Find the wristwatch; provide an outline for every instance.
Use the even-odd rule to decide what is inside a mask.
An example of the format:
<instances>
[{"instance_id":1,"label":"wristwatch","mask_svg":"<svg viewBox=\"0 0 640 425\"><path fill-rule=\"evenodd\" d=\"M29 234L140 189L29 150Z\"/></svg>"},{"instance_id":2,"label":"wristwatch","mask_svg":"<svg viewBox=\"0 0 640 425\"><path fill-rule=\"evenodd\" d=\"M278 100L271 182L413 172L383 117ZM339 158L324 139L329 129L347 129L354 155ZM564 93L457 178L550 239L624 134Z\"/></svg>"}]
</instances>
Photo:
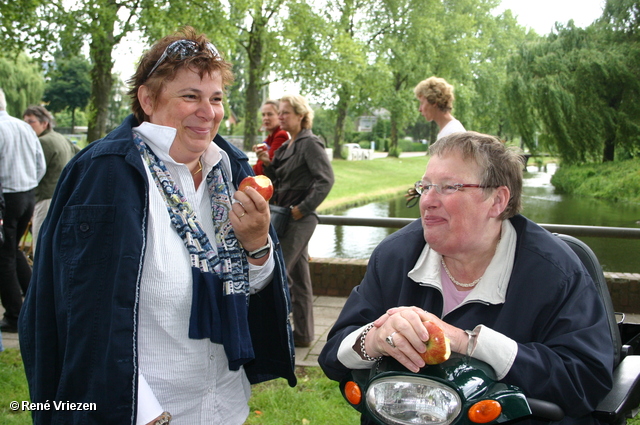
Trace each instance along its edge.
<instances>
[{"instance_id":1,"label":"wristwatch","mask_svg":"<svg viewBox=\"0 0 640 425\"><path fill-rule=\"evenodd\" d=\"M170 413L166 411L164 411L161 415L159 419L155 421L154 425L166 425L170 424L171 418L172 418Z\"/></svg>"},{"instance_id":2,"label":"wristwatch","mask_svg":"<svg viewBox=\"0 0 640 425\"><path fill-rule=\"evenodd\" d=\"M478 333L474 330L465 330L465 332L468 336L467 352L466 353L467 357L471 357L472 354L475 349L475 345L476 347Z\"/></svg>"},{"instance_id":3,"label":"wristwatch","mask_svg":"<svg viewBox=\"0 0 640 425\"><path fill-rule=\"evenodd\" d=\"M247 251L246 249L244 250L247 256L253 259L259 259L263 257L269 253L271 246L270 242L268 239L266 245L263 246L253 251Z\"/></svg>"}]
</instances>

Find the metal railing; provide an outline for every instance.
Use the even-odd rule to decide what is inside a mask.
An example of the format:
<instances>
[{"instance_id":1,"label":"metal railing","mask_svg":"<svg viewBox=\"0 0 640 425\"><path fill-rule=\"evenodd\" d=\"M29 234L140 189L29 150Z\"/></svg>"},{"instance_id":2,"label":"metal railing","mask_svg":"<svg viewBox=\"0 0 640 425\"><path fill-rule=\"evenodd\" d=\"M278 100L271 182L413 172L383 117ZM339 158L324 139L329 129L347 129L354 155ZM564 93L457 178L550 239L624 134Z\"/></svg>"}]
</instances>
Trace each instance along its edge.
<instances>
[{"instance_id":1,"label":"metal railing","mask_svg":"<svg viewBox=\"0 0 640 425\"><path fill-rule=\"evenodd\" d=\"M640 228L630 228L595 226L574 225L538 224L542 227L553 233L560 233L578 237L600 237L630 239L640 239ZM318 215L319 223L327 225L363 226L370 227L401 228L416 220L411 218L373 218L353 217L329 215Z\"/></svg>"}]
</instances>

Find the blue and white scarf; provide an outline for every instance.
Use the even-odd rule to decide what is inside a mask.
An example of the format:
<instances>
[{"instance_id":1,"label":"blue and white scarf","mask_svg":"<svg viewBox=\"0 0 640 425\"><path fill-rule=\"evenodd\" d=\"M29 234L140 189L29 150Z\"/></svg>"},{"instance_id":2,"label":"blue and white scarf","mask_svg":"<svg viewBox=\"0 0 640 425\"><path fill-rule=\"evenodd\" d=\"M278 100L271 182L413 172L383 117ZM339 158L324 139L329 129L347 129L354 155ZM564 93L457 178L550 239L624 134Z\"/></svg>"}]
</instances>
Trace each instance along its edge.
<instances>
[{"instance_id":1,"label":"blue and white scarf","mask_svg":"<svg viewBox=\"0 0 640 425\"><path fill-rule=\"evenodd\" d=\"M193 286L193 294L188 336L193 339L209 338L212 342L224 345L231 370L238 370L240 366L254 358L248 323L249 284L248 279L249 267L245 253L235 235L229 217L232 203L227 178L219 161L205 178L211 201L212 219L214 224L216 249L214 249L197 218L195 212L171 176L165 165L145 143L141 136L134 132L134 141L150 171L156 185L166 204L172 225L183 240L189 253L192 268Z\"/></svg>"}]
</instances>

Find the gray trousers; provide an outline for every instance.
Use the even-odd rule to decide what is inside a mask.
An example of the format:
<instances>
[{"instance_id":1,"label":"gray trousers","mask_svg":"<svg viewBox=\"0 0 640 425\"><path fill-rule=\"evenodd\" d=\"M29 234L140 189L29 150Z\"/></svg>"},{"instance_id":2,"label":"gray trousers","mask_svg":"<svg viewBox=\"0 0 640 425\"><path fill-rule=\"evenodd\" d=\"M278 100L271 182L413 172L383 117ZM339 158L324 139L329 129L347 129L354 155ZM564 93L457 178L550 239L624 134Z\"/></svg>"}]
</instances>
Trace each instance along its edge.
<instances>
[{"instance_id":1,"label":"gray trousers","mask_svg":"<svg viewBox=\"0 0 640 425\"><path fill-rule=\"evenodd\" d=\"M312 284L309 267L308 244L318 223L317 216L310 214L299 220L290 220L288 227L284 235L280 240L287 272L291 297L294 328L293 334L295 342L310 343L314 338L313 299Z\"/></svg>"}]
</instances>

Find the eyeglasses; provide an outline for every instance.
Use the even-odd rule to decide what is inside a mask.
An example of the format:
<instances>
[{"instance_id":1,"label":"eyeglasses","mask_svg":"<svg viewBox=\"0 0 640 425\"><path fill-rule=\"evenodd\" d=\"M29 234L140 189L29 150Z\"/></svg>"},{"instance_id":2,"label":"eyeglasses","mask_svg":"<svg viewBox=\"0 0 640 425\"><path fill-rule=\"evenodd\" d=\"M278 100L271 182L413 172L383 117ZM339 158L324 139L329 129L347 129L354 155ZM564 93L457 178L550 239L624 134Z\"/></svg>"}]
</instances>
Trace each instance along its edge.
<instances>
[{"instance_id":1,"label":"eyeglasses","mask_svg":"<svg viewBox=\"0 0 640 425\"><path fill-rule=\"evenodd\" d=\"M147 80L160 65L168 58L175 60L184 60L185 58L193 56L201 51L198 43L192 40L183 39L175 41L168 45L147 76ZM212 58L221 59L219 52L213 44L207 41L206 46Z\"/></svg>"},{"instance_id":2,"label":"eyeglasses","mask_svg":"<svg viewBox=\"0 0 640 425\"><path fill-rule=\"evenodd\" d=\"M456 192L462 188L492 188L495 186L484 186L477 184L463 184L459 183L451 184L444 184L440 185L434 184L423 184L422 181L417 181L414 186L415 190L419 195L426 194L431 188L435 188L437 193L443 195L448 195L452 194Z\"/></svg>"}]
</instances>

